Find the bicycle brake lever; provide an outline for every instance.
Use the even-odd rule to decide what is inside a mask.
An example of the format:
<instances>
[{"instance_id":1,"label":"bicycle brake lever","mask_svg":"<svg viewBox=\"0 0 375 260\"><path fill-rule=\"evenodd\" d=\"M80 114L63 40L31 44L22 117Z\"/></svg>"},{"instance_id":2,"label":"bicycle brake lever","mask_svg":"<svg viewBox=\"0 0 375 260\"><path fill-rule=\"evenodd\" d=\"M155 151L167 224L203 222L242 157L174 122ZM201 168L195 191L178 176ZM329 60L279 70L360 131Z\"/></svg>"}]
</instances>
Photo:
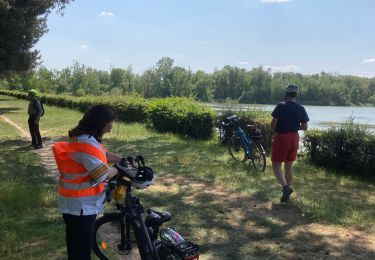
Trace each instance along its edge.
<instances>
[{"instance_id":1,"label":"bicycle brake lever","mask_svg":"<svg viewBox=\"0 0 375 260\"><path fill-rule=\"evenodd\" d=\"M145 166L144 159L145 158L141 155L137 155L135 160L138 164L138 166Z\"/></svg>"}]
</instances>

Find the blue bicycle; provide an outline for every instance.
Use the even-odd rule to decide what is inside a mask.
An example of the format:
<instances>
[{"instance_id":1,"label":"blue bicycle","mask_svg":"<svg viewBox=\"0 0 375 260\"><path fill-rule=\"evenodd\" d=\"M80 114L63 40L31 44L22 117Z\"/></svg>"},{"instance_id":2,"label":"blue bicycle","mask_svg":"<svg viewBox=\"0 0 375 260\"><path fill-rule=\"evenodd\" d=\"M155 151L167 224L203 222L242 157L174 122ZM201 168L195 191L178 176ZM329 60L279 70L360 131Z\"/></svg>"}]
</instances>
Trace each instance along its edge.
<instances>
[{"instance_id":1,"label":"blue bicycle","mask_svg":"<svg viewBox=\"0 0 375 260\"><path fill-rule=\"evenodd\" d=\"M227 133L232 133L227 142L230 154L235 160L240 161L251 160L253 165L256 170L260 171L264 171L266 167L266 160L265 151L260 141L261 139L261 131L252 125L246 125L246 131L244 131L240 125L240 118L235 115L226 118L227 123L223 122L221 126L225 127Z\"/></svg>"}]
</instances>

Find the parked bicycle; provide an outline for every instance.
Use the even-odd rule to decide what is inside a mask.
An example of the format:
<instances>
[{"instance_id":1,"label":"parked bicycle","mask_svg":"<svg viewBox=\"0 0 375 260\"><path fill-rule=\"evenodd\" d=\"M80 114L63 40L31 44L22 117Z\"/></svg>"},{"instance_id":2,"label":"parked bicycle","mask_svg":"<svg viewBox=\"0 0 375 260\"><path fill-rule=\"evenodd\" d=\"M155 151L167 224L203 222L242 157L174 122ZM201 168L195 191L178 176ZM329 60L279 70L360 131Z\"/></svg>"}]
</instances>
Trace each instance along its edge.
<instances>
[{"instance_id":1,"label":"parked bicycle","mask_svg":"<svg viewBox=\"0 0 375 260\"><path fill-rule=\"evenodd\" d=\"M260 130L253 125L247 125L245 131L240 125L240 118L235 115L226 118L226 122L224 121L221 122L222 128L221 133L224 133L226 135L220 135L221 139L226 141L230 154L235 160L240 161L251 160L253 165L255 169L260 171L264 171L266 166L266 160L265 151L260 141L262 136Z\"/></svg>"},{"instance_id":2,"label":"parked bicycle","mask_svg":"<svg viewBox=\"0 0 375 260\"><path fill-rule=\"evenodd\" d=\"M160 227L166 222L171 221L171 214L167 212L156 211L148 208L146 217L143 216L144 210L139 198L132 195L132 187L143 189L148 187L153 181L154 175L152 169L146 166L142 156L137 156L134 160L130 156L126 160L122 160L120 164L127 169L124 173L120 173L112 180L107 184L109 185L106 194L106 201L108 202L114 199L117 211L105 214L96 220L95 227L95 240L93 248L96 255L101 259L126 259L127 256L131 256L132 250L137 246L141 259L152 260L173 260L178 259L191 260L199 258L199 250L198 246L179 234L172 227Z\"/></svg>"},{"instance_id":3,"label":"parked bicycle","mask_svg":"<svg viewBox=\"0 0 375 260\"><path fill-rule=\"evenodd\" d=\"M216 125L216 126L218 133L219 138L222 144L227 144L227 143L229 139L233 134L234 130L233 125L228 125L228 121L226 118L223 120L217 120Z\"/></svg>"}]
</instances>

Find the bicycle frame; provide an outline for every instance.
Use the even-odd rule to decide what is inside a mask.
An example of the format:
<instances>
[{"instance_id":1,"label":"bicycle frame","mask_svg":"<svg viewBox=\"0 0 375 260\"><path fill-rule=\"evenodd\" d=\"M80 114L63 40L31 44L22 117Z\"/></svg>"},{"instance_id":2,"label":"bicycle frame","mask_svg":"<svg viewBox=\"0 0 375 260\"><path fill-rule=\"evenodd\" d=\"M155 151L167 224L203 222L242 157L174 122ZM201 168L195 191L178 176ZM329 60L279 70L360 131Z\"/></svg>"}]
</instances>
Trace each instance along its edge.
<instances>
[{"instance_id":1,"label":"bicycle frame","mask_svg":"<svg viewBox=\"0 0 375 260\"><path fill-rule=\"evenodd\" d=\"M125 255L131 252L134 240L131 237L130 228L134 232L136 244L140 255L143 260L164 259L187 259L199 259L199 247L180 235L171 227L161 226L172 218L170 213L151 209L147 209L147 216L143 216L145 211L141 204L140 199L132 194L132 181L127 175L119 175L116 180L110 181L106 195L106 202L112 201L112 192L115 191L115 200L116 212L105 213L97 220L95 230L95 239L94 250L98 257L102 259L109 259L102 249L107 250L107 240L97 242L97 232L102 226L112 221L118 224L120 234L119 239L109 241L111 249L115 249L115 254ZM167 237L171 232L176 235ZM109 231L104 228L103 231ZM99 248L98 245L104 245ZM118 234L118 231L114 233Z\"/></svg>"},{"instance_id":2,"label":"bicycle frame","mask_svg":"<svg viewBox=\"0 0 375 260\"><path fill-rule=\"evenodd\" d=\"M230 122L227 123L223 122L219 123L224 129L226 128L231 129L231 136L228 140L228 147L231 157L237 161L251 160L252 164L254 165L255 169L264 172L266 165L266 160L265 151L260 141L261 137L261 130L256 128L254 125L246 125L246 130L241 127L240 120L236 115L231 116L225 119Z\"/></svg>"},{"instance_id":3,"label":"bicycle frame","mask_svg":"<svg viewBox=\"0 0 375 260\"><path fill-rule=\"evenodd\" d=\"M126 231L125 235L126 239L122 239L122 242L129 241L130 235L130 226L132 226L137 239L137 243L141 243L138 240L145 239L146 244L146 248L143 247L139 248L140 254L146 256L150 257L150 259L156 259L155 250L154 246L152 242L147 228L145 222L144 217L142 213L144 213L144 208L140 203L139 199L132 194L130 185L126 185L126 196L123 205L116 206L121 210L121 214L125 217ZM120 245L125 247L126 245ZM127 245L128 247L132 245ZM122 236L125 234L121 234Z\"/></svg>"},{"instance_id":4,"label":"bicycle frame","mask_svg":"<svg viewBox=\"0 0 375 260\"><path fill-rule=\"evenodd\" d=\"M247 156L251 154L252 153L252 149L251 145L253 141L249 138L248 137L240 126L238 126L240 125L236 126L236 131L235 129L236 134L240 139L245 149L245 153Z\"/></svg>"}]
</instances>

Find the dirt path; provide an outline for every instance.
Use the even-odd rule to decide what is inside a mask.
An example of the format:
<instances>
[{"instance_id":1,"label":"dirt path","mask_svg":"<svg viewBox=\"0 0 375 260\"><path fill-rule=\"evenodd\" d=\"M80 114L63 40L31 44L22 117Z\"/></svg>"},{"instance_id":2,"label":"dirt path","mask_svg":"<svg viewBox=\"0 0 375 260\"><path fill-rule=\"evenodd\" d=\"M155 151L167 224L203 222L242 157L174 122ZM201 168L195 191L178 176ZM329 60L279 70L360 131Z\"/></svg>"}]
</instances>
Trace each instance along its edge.
<instances>
[{"instance_id":1,"label":"dirt path","mask_svg":"<svg viewBox=\"0 0 375 260\"><path fill-rule=\"evenodd\" d=\"M26 139L30 139L31 140L29 132L26 131L14 122L12 121L8 118L2 115L0 115L0 118L4 120L7 123L11 125L16 128L22 138Z\"/></svg>"},{"instance_id":2,"label":"dirt path","mask_svg":"<svg viewBox=\"0 0 375 260\"><path fill-rule=\"evenodd\" d=\"M42 163L44 167L48 171L48 175L52 178L57 181L58 179L58 172L56 164L54 159L52 149L52 145L58 140L56 139L49 139L43 138L43 147L42 149L32 150L32 152L34 152L40 155L42 160ZM7 123L11 125L16 128L19 133L21 137L21 138L26 139L31 141L31 138L29 132L25 130L14 122L5 116L0 114L0 118L4 120Z\"/></svg>"},{"instance_id":3,"label":"dirt path","mask_svg":"<svg viewBox=\"0 0 375 260\"><path fill-rule=\"evenodd\" d=\"M227 249L221 250L217 245L217 241L223 241L233 245L232 252L239 252L246 248L254 248L250 255L255 255L254 250L261 252L258 258L262 258L262 252L275 252L278 258L297 259L375 259L375 235L362 230L320 224L312 222L303 216L299 209L293 206L283 206L269 202L262 202L250 196L234 193L219 185L210 183L205 183L181 177L163 175L158 177L157 184L150 188L159 192L173 194L186 204L187 208L206 221L204 225L209 225L200 235L206 243L205 248L217 251L219 255L206 257L202 255L201 259L221 259L220 254L225 254ZM40 155L44 166L51 177L57 180L58 173L50 146L58 140L45 140L43 149L33 151ZM4 116L0 116L3 120L12 125L18 130L23 138L28 138L29 134L19 126Z\"/></svg>"}]
</instances>

